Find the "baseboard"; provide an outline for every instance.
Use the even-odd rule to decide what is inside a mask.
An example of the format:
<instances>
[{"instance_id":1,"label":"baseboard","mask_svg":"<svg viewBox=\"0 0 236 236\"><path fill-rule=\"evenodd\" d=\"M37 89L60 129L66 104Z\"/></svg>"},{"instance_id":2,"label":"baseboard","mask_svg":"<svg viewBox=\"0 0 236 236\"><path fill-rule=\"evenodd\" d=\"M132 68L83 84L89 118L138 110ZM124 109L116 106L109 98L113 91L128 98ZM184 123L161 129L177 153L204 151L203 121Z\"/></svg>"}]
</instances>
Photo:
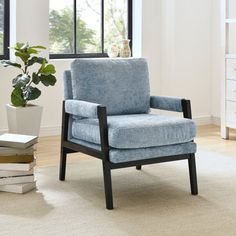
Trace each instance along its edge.
<instances>
[{"instance_id":1,"label":"baseboard","mask_svg":"<svg viewBox=\"0 0 236 236\"><path fill-rule=\"evenodd\" d=\"M195 122L197 126L208 125L212 124L212 117L210 116L201 116L199 117L194 117L193 119Z\"/></svg>"},{"instance_id":2,"label":"baseboard","mask_svg":"<svg viewBox=\"0 0 236 236\"><path fill-rule=\"evenodd\" d=\"M212 119L212 123L217 126L220 126L221 125L221 121L220 117L214 117L213 115Z\"/></svg>"},{"instance_id":3,"label":"baseboard","mask_svg":"<svg viewBox=\"0 0 236 236\"><path fill-rule=\"evenodd\" d=\"M208 125L213 125L211 124L218 126L220 126L220 119L219 117L207 116L202 116L200 117L194 117L193 119L195 122L197 126Z\"/></svg>"},{"instance_id":4,"label":"baseboard","mask_svg":"<svg viewBox=\"0 0 236 236\"><path fill-rule=\"evenodd\" d=\"M197 117L193 118L197 126L208 125L214 124L215 125L220 126L220 119L219 117L205 116L200 116L202 117ZM61 133L61 126L43 126L45 127L41 127L40 133L40 137L55 136L60 135ZM8 132L7 131L7 129L2 129L1 131L0 129L0 134Z\"/></svg>"},{"instance_id":5,"label":"baseboard","mask_svg":"<svg viewBox=\"0 0 236 236\"><path fill-rule=\"evenodd\" d=\"M61 127L59 126L44 126L46 127L41 127L39 136L41 137L56 136L57 136L61 134ZM6 133L9 131L6 129L1 129L0 131L0 135L4 133Z\"/></svg>"},{"instance_id":6,"label":"baseboard","mask_svg":"<svg viewBox=\"0 0 236 236\"><path fill-rule=\"evenodd\" d=\"M61 134L61 126L49 126L45 127L41 127L40 131L40 135L38 136L43 137L52 136L56 136Z\"/></svg>"}]
</instances>

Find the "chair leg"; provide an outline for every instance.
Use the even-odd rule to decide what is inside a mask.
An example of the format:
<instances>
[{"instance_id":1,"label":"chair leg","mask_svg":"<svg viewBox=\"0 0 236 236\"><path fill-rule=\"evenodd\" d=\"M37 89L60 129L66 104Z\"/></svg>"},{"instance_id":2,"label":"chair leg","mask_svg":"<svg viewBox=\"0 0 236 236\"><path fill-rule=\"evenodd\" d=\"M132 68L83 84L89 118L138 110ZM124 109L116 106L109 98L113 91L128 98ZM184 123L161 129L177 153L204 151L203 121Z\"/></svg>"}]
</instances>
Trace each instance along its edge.
<instances>
[{"instance_id":1,"label":"chair leg","mask_svg":"<svg viewBox=\"0 0 236 236\"><path fill-rule=\"evenodd\" d=\"M142 168L141 164L140 166L139 164L137 167L136 165L136 170L141 170Z\"/></svg>"},{"instance_id":2,"label":"chair leg","mask_svg":"<svg viewBox=\"0 0 236 236\"><path fill-rule=\"evenodd\" d=\"M111 171L111 169L107 166L105 162L103 162L103 167L104 183L105 192L106 204L106 208L110 210L114 209L113 208L113 203L112 188Z\"/></svg>"},{"instance_id":3,"label":"chair leg","mask_svg":"<svg viewBox=\"0 0 236 236\"><path fill-rule=\"evenodd\" d=\"M63 181L65 180L66 164L67 154L65 148L62 147L61 150L60 163L60 167L59 180Z\"/></svg>"},{"instance_id":4,"label":"chair leg","mask_svg":"<svg viewBox=\"0 0 236 236\"><path fill-rule=\"evenodd\" d=\"M191 190L191 194L194 195L198 195L198 191L197 176L196 169L195 156L194 154L190 154L190 158L188 159L189 171L190 180Z\"/></svg>"}]
</instances>

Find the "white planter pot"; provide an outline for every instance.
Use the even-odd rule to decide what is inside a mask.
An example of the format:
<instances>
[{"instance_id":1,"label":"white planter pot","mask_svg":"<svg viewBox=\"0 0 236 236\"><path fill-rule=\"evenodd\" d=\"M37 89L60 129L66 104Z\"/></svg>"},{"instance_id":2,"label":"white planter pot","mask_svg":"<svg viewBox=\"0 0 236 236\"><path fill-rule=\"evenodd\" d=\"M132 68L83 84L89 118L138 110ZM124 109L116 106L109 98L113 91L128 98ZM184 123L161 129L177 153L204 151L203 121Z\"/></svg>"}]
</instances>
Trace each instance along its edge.
<instances>
[{"instance_id":1,"label":"white planter pot","mask_svg":"<svg viewBox=\"0 0 236 236\"><path fill-rule=\"evenodd\" d=\"M15 107L9 104L6 105L7 112L8 124L9 132L12 133L19 134L32 135L39 136L40 128L42 113L43 108L41 106L33 105L29 105L25 107Z\"/></svg>"}]
</instances>

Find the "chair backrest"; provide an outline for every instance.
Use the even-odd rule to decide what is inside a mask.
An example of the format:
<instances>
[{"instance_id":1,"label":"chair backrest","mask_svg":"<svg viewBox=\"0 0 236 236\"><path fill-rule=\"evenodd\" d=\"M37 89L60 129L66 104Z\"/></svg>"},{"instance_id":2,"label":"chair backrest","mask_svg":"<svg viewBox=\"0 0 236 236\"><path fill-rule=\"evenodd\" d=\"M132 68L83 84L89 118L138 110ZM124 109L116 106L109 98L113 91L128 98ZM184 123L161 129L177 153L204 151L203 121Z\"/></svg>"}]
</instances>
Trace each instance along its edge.
<instances>
[{"instance_id":1,"label":"chair backrest","mask_svg":"<svg viewBox=\"0 0 236 236\"><path fill-rule=\"evenodd\" d=\"M143 113L148 113L150 109L150 91L148 69L146 60L141 58L119 59L109 59L77 59L72 62L71 67L71 76L72 95L73 99L81 100L101 104L106 106L108 115L136 114ZM67 87L67 91L71 91Z\"/></svg>"}]
</instances>

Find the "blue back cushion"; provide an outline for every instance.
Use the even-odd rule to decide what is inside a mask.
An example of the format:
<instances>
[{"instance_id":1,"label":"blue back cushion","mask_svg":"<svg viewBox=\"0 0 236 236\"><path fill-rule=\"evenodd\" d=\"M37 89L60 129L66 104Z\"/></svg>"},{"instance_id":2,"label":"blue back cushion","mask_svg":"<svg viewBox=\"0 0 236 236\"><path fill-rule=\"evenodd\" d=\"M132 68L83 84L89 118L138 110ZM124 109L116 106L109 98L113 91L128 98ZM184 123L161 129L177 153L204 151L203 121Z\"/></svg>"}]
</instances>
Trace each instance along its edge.
<instances>
[{"instance_id":1,"label":"blue back cushion","mask_svg":"<svg viewBox=\"0 0 236 236\"><path fill-rule=\"evenodd\" d=\"M108 115L131 114L148 113L150 108L150 93L148 69L146 60L141 58L137 59L132 58L128 59L106 59L77 59L72 62L71 67L73 98L74 99L81 100L101 104L106 106Z\"/></svg>"}]
</instances>

